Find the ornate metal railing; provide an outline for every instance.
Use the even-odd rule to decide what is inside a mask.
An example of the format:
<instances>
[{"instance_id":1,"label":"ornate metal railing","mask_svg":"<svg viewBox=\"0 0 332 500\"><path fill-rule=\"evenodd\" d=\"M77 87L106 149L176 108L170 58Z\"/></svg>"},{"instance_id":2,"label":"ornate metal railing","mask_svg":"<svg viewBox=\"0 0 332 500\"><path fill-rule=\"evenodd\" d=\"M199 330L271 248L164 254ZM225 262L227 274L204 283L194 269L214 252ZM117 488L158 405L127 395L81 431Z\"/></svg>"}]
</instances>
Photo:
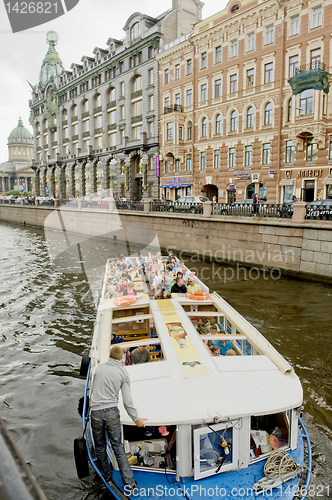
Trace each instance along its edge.
<instances>
[{"instance_id":1,"label":"ornate metal railing","mask_svg":"<svg viewBox=\"0 0 332 500\"><path fill-rule=\"evenodd\" d=\"M295 74L304 72L312 70L319 69L326 71L326 64L319 60L315 60L307 64L305 64L300 66L295 69Z\"/></svg>"},{"instance_id":2,"label":"ornate metal railing","mask_svg":"<svg viewBox=\"0 0 332 500\"><path fill-rule=\"evenodd\" d=\"M331 199L331 203L327 202L322 202L321 200L317 200L317 204L315 203L311 203L307 205L306 206L306 219L332 220L332 201Z\"/></svg>"}]
</instances>

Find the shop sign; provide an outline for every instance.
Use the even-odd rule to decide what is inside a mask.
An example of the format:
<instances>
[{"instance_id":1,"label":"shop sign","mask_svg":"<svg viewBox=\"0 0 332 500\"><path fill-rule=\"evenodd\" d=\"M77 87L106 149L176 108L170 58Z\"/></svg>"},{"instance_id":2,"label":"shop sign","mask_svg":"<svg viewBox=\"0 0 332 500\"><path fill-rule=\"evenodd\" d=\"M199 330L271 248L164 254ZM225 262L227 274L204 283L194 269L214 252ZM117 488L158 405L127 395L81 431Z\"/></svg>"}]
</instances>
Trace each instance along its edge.
<instances>
[{"instance_id":1,"label":"shop sign","mask_svg":"<svg viewBox=\"0 0 332 500\"><path fill-rule=\"evenodd\" d=\"M273 171L269 171L268 178L274 178L274 176L275 172Z\"/></svg>"},{"instance_id":2,"label":"shop sign","mask_svg":"<svg viewBox=\"0 0 332 500\"><path fill-rule=\"evenodd\" d=\"M259 182L259 178L260 174L258 173L253 173L252 176L252 182L257 183Z\"/></svg>"},{"instance_id":3,"label":"shop sign","mask_svg":"<svg viewBox=\"0 0 332 500\"><path fill-rule=\"evenodd\" d=\"M298 171L298 178L305 177L322 177L322 169L311 169L309 170L302 170Z\"/></svg>"},{"instance_id":4,"label":"shop sign","mask_svg":"<svg viewBox=\"0 0 332 500\"><path fill-rule=\"evenodd\" d=\"M235 190L236 188L234 184L229 184L228 186L228 190Z\"/></svg>"},{"instance_id":5,"label":"shop sign","mask_svg":"<svg viewBox=\"0 0 332 500\"><path fill-rule=\"evenodd\" d=\"M159 156L156 156L156 177L160 177L160 165Z\"/></svg>"},{"instance_id":6,"label":"shop sign","mask_svg":"<svg viewBox=\"0 0 332 500\"><path fill-rule=\"evenodd\" d=\"M234 172L234 179L239 180L251 180L251 174L248 172Z\"/></svg>"}]
</instances>

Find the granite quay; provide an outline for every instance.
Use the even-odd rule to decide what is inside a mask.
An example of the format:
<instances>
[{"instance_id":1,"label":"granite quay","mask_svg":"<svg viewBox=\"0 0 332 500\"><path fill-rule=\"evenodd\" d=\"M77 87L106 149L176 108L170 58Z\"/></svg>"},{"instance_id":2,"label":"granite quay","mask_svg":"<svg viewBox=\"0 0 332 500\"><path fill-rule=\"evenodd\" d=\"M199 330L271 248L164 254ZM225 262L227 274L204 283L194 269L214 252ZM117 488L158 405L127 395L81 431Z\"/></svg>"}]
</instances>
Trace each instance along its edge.
<instances>
[{"instance_id":1,"label":"granite quay","mask_svg":"<svg viewBox=\"0 0 332 500\"><path fill-rule=\"evenodd\" d=\"M292 220L218 216L209 216L205 213L201 214L175 214L156 212L113 211L109 210L69 207L56 208L43 206L0 205L0 220L5 221L36 226L99 238L113 238L114 220L120 221L125 233L131 232L134 243L139 236L138 228L146 228L156 231L161 247L170 248L181 254L192 255L220 263L237 263L247 267L256 267L308 279L328 281L332 280L332 223L328 221L313 221L304 219L305 204L299 203L299 207Z\"/></svg>"}]
</instances>

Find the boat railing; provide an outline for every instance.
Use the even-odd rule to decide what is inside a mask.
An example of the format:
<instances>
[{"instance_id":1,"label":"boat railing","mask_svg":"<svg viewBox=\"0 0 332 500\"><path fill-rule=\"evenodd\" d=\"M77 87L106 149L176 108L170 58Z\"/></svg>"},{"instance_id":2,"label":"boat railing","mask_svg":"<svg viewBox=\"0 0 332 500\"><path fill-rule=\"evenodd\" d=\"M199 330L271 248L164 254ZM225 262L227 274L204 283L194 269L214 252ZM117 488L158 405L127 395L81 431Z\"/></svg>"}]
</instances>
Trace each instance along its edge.
<instances>
[{"instance_id":1,"label":"boat railing","mask_svg":"<svg viewBox=\"0 0 332 500\"><path fill-rule=\"evenodd\" d=\"M215 292L212 296L216 306L218 306L227 319L227 322L232 324L233 327L246 336L248 340L261 354L265 355L284 373L289 373L292 371L292 367L264 337L261 333L244 318L216 293Z\"/></svg>"}]
</instances>

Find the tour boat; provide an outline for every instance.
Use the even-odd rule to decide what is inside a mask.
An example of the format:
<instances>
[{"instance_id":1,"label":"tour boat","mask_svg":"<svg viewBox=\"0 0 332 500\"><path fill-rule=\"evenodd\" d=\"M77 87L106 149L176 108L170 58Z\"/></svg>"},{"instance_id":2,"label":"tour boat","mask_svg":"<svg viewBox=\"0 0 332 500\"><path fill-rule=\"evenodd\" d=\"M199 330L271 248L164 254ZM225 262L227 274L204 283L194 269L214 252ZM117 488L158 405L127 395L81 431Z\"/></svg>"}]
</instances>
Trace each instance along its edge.
<instances>
[{"instance_id":1,"label":"tour boat","mask_svg":"<svg viewBox=\"0 0 332 500\"><path fill-rule=\"evenodd\" d=\"M106 263L105 278L99 302L91 347L82 360L81 373L87 373L82 418L84 446L75 450L78 475L82 477L88 472L82 454L86 453L92 467L116 500L128 498L109 441L107 448L109 458L113 466L111 482L106 482L99 471L89 421L89 395L97 365L109 361L112 331L124 341L119 345L127 351L143 344L150 351L151 362L126 366L130 378L133 401L140 417L147 419L145 428L136 427L119 401L124 446L138 486L131 498L144 497L153 498L183 497L189 500L225 498L253 498L256 494L260 497L290 499L300 495L304 498L311 480L311 449L309 437L301 419L301 409L303 394L301 383L291 366L259 332L218 294L212 291L194 275L193 280L201 287L199 292L172 295L171 299L155 300L146 272L134 280L135 297L108 298L106 293L111 259ZM217 335L201 335L195 326L202 317L217 325ZM222 356L213 356L208 345L219 340L230 342L232 349Z\"/></svg>"}]
</instances>

